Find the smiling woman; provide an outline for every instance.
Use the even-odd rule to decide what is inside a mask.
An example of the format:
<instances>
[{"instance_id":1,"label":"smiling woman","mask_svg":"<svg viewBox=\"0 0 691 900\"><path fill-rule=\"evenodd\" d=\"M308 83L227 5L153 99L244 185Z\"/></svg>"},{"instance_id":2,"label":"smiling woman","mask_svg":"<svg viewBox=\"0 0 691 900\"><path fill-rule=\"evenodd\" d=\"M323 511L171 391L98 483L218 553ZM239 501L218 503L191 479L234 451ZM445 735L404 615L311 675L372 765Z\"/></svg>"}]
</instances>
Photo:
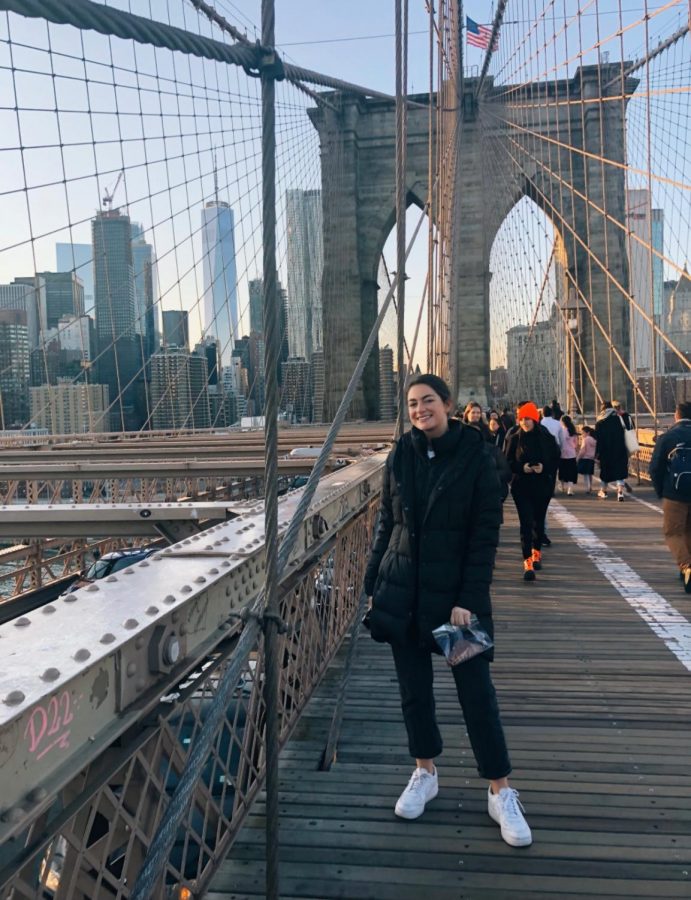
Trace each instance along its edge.
<instances>
[{"instance_id":1,"label":"smiling woman","mask_svg":"<svg viewBox=\"0 0 691 900\"><path fill-rule=\"evenodd\" d=\"M418 818L439 790L434 759L443 749L434 711L432 652L437 652L432 630L444 624L467 625L474 613L489 636L494 634L489 590L501 519L500 487L494 462L477 430L449 417L452 405L449 386L435 374L422 374L412 377L407 389L407 406L413 429L403 434L388 459L383 482L379 522L365 578L365 591L373 599L368 623L372 638L391 645L401 696L410 753L417 765L394 810L397 816L407 819ZM489 668L491 649L451 669L480 775L489 780L488 813L500 826L503 839L512 846L527 846L533 841L515 792L509 785L510 763Z\"/></svg>"}]
</instances>

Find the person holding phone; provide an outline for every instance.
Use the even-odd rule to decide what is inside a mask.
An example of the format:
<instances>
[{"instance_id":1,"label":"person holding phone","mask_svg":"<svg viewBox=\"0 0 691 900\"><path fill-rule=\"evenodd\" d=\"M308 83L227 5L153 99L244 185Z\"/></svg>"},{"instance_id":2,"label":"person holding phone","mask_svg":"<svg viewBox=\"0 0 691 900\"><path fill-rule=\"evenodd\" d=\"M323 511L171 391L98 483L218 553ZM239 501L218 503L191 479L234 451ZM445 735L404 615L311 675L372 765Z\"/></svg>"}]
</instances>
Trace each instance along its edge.
<instances>
[{"instance_id":1,"label":"person holding phone","mask_svg":"<svg viewBox=\"0 0 691 900\"><path fill-rule=\"evenodd\" d=\"M523 577L525 581L535 581L535 572L542 567L541 549L543 542L547 509L553 493L554 478L560 457L560 451L555 440L540 424L539 411L534 403L526 402L518 410L518 429L507 437L505 451L512 473L511 492L519 515L521 543L524 566Z\"/></svg>"},{"instance_id":2,"label":"person holding phone","mask_svg":"<svg viewBox=\"0 0 691 900\"><path fill-rule=\"evenodd\" d=\"M490 585L501 520L500 486L494 461L479 431L451 418L452 404L449 386L435 374L419 374L410 379L405 396L412 429L403 434L388 457L383 479L380 516L365 577L365 591L372 601L368 622L372 638L391 645L411 757L415 759L415 770L395 805L395 815L407 819L417 819L439 791L435 757L442 752L442 740L435 714L432 653L440 652L431 631L446 623L457 626L468 625L474 613L484 631L493 636ZM516 791L508 783L511 766L490 671L492 648L451 669L479 774L489 781L487 807L490 817L500 825L502 837L510 846L528 846L533 840Z\"/></svg>"}]
</instances>

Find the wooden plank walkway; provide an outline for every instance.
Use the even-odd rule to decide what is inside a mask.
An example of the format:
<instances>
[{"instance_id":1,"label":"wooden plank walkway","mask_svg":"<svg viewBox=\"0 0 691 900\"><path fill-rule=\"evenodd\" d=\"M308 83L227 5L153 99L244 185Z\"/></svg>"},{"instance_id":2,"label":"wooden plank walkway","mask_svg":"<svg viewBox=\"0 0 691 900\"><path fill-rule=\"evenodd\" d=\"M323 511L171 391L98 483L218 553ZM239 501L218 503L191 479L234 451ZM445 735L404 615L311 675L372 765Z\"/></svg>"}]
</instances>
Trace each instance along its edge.
<instances>
[{"instance_id":1,"label":"wooden plank walkway","mask_svg":"<svg viewBox=\"0 0 691 900\"><path fill-rule=\"evenodd\" d=\"M395 818L392 807L411 770L389 649L362 637L350 689L337 762L328 773L317 772L346 652L342 651L307 710L281 760L281 896L287 898L368 898L386 900L555 897L691 898L691 674L550 514L551 548L545 552L545 567L534 586L521 582L516 516L509 500L494 588L497 658L493 670L514 767L513 784L519 788L534 835L532 847L519 850L506 846L486 811L486 785L477 775L449 673L439 659L436 692L445 751L438 761L440 792L421 818L411 823ZM660 533L662 519L651 491L642 487L635 495L653 506L630 500L623 504L582 496L556 499L689 620L691 600L682 590ZM206 897L212 900L264 897L264 807L259 801Z\"/></svg>"}]
</instances>

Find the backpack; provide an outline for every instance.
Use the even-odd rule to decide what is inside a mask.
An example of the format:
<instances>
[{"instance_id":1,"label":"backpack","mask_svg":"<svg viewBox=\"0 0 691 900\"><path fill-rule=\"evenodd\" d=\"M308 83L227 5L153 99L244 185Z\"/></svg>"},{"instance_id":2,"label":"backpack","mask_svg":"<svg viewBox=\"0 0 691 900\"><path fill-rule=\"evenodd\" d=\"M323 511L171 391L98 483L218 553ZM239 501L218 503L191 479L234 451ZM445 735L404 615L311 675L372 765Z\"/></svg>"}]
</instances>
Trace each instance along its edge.
<instances>
[{"instance_id":1,"label":"backpack","mask_svg":"<svg viewBox=\"0 0 691 900\"><path fill-rule=\"evenodd\" d=\"M691 497L691 444L683 442L678 444L668 453L668 470L674 490L685 497Z\"/></svg>"}]
</instances>

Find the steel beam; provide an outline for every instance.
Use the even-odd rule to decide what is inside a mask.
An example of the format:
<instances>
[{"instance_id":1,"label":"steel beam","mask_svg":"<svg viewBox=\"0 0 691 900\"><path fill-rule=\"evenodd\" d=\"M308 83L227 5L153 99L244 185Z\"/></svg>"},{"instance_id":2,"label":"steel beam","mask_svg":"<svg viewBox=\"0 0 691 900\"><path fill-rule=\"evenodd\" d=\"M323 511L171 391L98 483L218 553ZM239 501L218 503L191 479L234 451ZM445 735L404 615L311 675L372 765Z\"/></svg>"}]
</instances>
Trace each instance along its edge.
<instances>
[{"instance_id":1,"label":"steel beam","mask_svg":"<svg viewBox=\"0 0 691 900\"><path fill-rule=\"evenodd\" d=\"M4 649L0 666L0 767L3 789L0 799L0 845L49 808L56 793L141 717L228 634L233 617L255 600L264 583L263 507L259 502L231 521L217 525L110 577L0 627L0 645ZM385 454L379 454L324 478L319 484L289 564L292 573L323 552L325 544L366 508L380 488ZM283 534L300 499L301 490L282 497L279 504L279 534Z\"/></svg>"}]
</instances>

